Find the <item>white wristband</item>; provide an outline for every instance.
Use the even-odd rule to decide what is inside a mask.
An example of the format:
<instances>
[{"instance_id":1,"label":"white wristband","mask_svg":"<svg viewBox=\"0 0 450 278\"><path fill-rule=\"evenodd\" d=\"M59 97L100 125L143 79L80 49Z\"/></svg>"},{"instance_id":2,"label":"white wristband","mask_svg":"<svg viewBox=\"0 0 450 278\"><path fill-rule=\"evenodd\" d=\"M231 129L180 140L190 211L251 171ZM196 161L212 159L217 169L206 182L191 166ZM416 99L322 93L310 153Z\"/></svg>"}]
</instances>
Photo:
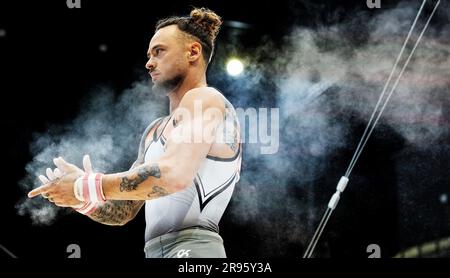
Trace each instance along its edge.
<instances>
[{"instance_id":1,"label":"white wristband","mask_svg":"<svg viewBox=\"0 0 450 278\"><path fill-rule=\"evenodd\" d=\"M88 215L95 211L98 207L100 203L87 202L75 207L74 206L74 211L75 210L80 213L86 215Z\"/></svg>"},{"instance_id":2,"label":"white wristband","mask_svg":"<svg viewBox=\"0 0 450 278\"><path fill-rule=\"evenodd\" d=\"M87 202L98 203L106 201L105 195L104 195L102 187L102 180L103 174L99 173L95 173L91 174L87 174L77 179L74 184L74 194L77 199L83 202Z\"/></svg>"}]
</instances>

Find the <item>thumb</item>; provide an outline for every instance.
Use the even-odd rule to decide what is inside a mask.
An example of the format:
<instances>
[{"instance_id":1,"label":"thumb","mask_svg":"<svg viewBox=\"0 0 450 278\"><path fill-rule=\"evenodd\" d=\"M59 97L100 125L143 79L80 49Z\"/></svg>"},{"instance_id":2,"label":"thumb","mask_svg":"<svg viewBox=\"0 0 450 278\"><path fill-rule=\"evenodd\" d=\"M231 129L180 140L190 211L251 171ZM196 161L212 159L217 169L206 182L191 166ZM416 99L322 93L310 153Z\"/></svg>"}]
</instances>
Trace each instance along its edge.
<instances>
[{"instance_id":1,"label":"thumb","mask_svg":"<svg viewBox=\"0 0 450 278\"><path fill-rule=\"evenodd\" d=\"M79 169L78 167L70 163L66 162L63 158L59 157L52 160L59 170L66 173L72 173L70 172L78 171Z\"/></svg>"},{"instance_id":2,"label":"thumb","mask_svg":"<svg viewBox=\"0 0 450 278\"><path fill-rule=\"evenodd\" d=\"M92 165L91 163L90 156L87 154L83 156L83 164L84 170L86 174L90 174L93 173Z\"/></svg>"}]
</instances>

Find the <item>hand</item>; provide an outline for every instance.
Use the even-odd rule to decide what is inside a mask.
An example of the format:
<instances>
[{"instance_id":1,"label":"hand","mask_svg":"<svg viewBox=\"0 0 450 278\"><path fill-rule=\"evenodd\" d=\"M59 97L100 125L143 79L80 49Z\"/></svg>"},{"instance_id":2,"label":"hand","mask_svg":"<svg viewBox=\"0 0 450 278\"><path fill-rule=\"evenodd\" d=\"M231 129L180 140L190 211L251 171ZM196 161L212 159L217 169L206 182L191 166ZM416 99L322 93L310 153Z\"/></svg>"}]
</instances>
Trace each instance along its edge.
<instances>
[{"instance_id":1,"label":"hand","mask_svg":"<svg viewBox=\"0 0 450 278\"><path fill-rule=\"evenodd\" d=\"M47 168L46 171L46 175L39 175L39 179L42 183L42 185L49 184L55 181L55 179L61 178L61 176L65 175L65 173L60 171L58 168L55 168L54 171L50 168ZM48 198L48 195L46 194L42 194L42 197L46 199ZM52 199L49 199L50 202L52 202Z\"/></svg>"},{"instance_id":2,"label":"hand","mask_svg":"<svg viewBox=\"0 0 450 278\"><path fill-rule=\"evenodd\" d=\"M60 157L53 160L57 167L53 173L49 167L46 172L49 179L42 175L38 178L45 184L28 193L28 197L32 198L40 194L45 198L59 206L64 207L74 207L78 206L82 203L75 197L73 189L74 183L77 178L85 174L86 173L76 166L67 162ZM86 154L83 159L83 164L86 172L92 172L92 167L89 158Z\"/></svg>"}]
</instances>

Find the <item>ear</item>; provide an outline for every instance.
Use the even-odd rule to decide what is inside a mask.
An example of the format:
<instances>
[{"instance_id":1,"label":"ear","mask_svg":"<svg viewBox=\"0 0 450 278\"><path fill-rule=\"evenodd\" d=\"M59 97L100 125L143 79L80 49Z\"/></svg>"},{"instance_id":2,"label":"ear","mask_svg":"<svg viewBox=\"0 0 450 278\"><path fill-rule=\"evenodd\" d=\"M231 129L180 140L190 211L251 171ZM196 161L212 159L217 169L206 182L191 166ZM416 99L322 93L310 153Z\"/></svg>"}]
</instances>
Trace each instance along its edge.
<instances>
[{"instance_id":1,"label":"ear","mask_svg":"<svg viewBox=\"0 0 450 278\"><path fill-rule=\"evenodd\" d=\"M188 54L188 58L189 62L195 62L201 58L202 51L202 47L200 43L196 42L194 42L190 44L190 46Z\"/></svg>"}]
</instances>

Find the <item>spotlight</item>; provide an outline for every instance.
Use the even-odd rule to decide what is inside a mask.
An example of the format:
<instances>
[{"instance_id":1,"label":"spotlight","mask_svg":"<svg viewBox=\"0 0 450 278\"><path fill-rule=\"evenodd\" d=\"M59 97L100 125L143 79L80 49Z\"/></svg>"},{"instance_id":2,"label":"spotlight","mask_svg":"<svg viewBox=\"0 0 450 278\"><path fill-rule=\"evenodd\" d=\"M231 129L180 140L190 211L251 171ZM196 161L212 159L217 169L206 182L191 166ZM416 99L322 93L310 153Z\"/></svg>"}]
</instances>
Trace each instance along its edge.
<instances>
[{"instance_id":1,"label":"spotlight","mask_svg":"<svg viewBox=\"0 0 450 278\"><path fill-rule=\"evenodd\" d=\"M448 198L447 194L443 193L445 194L441 194L439 198L439 199L442 204L446 204L448 200Z\"/></svg>"},{"instance_id":2,"label":"spotlight","mask_svg":"<svg viewBox=\"0 0 450 278\"><path fill-rule=\"evenodd\" d=\"M244 66L242 62L239 59L233 58L227 62L226 67L227 73L231 76L236 76L242 73Z\"/></svg>"},{"instance_id":3,"label":"spotlight","mask_svg":"<svg viewBox=\"0 0 450 278\"><path fill-rule=\"evenodd\" d=\"M106 44L103 44L99 45L99 51L104 52L106 52L108 50L108 46Z\"/></svg>"}]
</instances>

